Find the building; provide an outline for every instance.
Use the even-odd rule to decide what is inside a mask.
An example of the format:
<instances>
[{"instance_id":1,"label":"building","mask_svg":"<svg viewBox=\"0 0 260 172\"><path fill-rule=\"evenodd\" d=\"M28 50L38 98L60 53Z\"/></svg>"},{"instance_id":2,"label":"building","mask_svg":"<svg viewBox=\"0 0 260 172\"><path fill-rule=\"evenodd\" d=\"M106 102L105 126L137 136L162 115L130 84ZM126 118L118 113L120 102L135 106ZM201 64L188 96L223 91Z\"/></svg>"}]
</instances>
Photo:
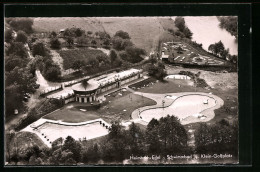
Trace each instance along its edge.
<instances>
[{"instance_id":1,"label":"building","mask_svg":"<svg viewBox=\"0 0 260 172\"><path fill-rule=\"evenodd\" d=\"M73 91L75 96L75 101L79 102L84 103L92 102L96 100L97 91L99 87L99 83L94 80L89 80L84 84L83 82L81 83L76 84L72 86Z\"/></svg>"},{"instance_id":2,"label":"building","mask_svg":"<svg viewBox=\"0 0 260 172\"><path fill-rule=\"evenodd\" d=\"M91 79L87 81L76 84L72 86L73 94L74 95L69 96L69 99L65 100L65 104L72 101L76 101L82 103L89 103L97 101L100 94L110 90L113 89L120 88L122 84L123 85L130 82L140 78L142 77L142 70L135 69L132 69L124 71L117 73L112 73L95 78Z\"/></svg>"}]
</instances>

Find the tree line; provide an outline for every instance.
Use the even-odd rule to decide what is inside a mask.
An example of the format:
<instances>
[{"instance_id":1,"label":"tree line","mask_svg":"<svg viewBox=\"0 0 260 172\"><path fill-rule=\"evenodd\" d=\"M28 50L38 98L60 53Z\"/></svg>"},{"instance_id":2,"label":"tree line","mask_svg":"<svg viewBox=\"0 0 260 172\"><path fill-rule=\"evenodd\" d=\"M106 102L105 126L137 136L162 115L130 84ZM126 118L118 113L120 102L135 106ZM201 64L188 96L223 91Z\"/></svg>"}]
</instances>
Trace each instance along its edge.
<instances>
[{"instance_id":1,"label":"tree line","mask_svg":"<svg viewBox=\"0 0 260 172\"><path fill-rule=\"evenodd\" d=\"M182 38L186 38L191 39L193 34L190 30L186 25L185 23L185 19L182 17L176 17L174 21L175 26L178 28L178 31L174 32L173 29L169 29L168 31L172 34L176 34L175 35L180 37Z\"/></svg>"},{"instance_id":2,"label":"tree line","mask_svg":"<svg viewBox=\"0 0 260 172\"><path fill-rule=\"evenodd\" d=\"M32 32L33 20L29 19L22 19L8 18L4 21L6 22L5 29L5 56L4 61L5 59L5 116L7 120L14 114L14 110L17 109L20 111L25 109L25 106L23 102L23 98L25 93L34 93L36 86L36 79L33 73L31 73L30 69L27 64L30 62L28 51L28 45L27 47L29 41L28 37Z\"/></svg>"},{"instance_id":3,"label":"tree line","mask_svg":"<svg viewBox=\"0 0 260 172\"><path fill-rule=\"evenodd\" d=\"M226 29L233 37L234 35L237 40L238 35L238 21L237 16L219 16L218 19L220 23L219 25L220 27Z\"/></svg>"},{"instance_id":4,"label":"tree line","mask_svg":"<svg viewBox=\"0 0 260 172\"><path fill-rule=\"evenodd\" d=\"M152 119L147 126L146 129L141 129L137 124L132 123L127 130L122 127L119 121L113 121L109 134L98 141L76 140L73 137L69 136L65 139L59 138L52 143L52 147L41 149L36 145L31 147L22 155L11 153L10 160L11 163L23 162L27 164L36 165L50 164L53 165L75 165L80 163L89 164L103 162L121 163L132 156L143 156L160 155L161 157L165 157L170 154L179 155L187 155L201 153L227 153L237 156L238 146L238 129L237 120L234 124L230 124L227 120L223 120L211 126L202 122L195 133L195 149L188 145L189 137L186 129L175 116L167 116L159 119L160 120Z\"/></svg>"},{"instance_id":5,"label":"tree line","mask_svg":"<svg viewBox=\"0 0 260 172\"><path fill-rule=\"evenodd\" d=\"M225 49L224 45L221 40L220 42L219 40L219 42L212 44L209 45L208 50L209 51L213 53L214 55L226 60L228 60L234 63L237 63L237 55L230 55L229 50L229 48Z\"/></svg>"}]
</instances>

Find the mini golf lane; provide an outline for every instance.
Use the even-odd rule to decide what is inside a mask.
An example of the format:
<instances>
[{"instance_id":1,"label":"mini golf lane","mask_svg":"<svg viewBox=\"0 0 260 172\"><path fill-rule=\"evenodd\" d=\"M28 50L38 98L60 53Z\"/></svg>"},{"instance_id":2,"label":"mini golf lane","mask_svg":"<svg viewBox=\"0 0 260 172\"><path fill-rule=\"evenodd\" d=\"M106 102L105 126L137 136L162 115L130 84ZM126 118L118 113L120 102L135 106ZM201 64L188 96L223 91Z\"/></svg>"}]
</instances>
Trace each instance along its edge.
<instances>
[{"instance_id":1,"label":"mini golf lane","mask_svg":"<svg viewBox=\"0 0 260 172\"><path fill-rule=\"evenodd\" d=\"M141 112L139 116L144 122L149 123L149 122L152 118L159 119L162 117L166 117L168 115L173 115L180 119L180 121L183 125L191 123L200 122L205 122L210 120L214 118L214 109L216 109L222 106L224 102L223 101L223 100L218 97L214 95L209 95L205 93L185 93L181 95L177 95L172 94L173 98L174 99L170 105L165 105L167 106L163 108L162 106L158 107L152 107L141 110ZM170 98L172 97L166 95L165 100Z\"/></svg>"}]
</instances>

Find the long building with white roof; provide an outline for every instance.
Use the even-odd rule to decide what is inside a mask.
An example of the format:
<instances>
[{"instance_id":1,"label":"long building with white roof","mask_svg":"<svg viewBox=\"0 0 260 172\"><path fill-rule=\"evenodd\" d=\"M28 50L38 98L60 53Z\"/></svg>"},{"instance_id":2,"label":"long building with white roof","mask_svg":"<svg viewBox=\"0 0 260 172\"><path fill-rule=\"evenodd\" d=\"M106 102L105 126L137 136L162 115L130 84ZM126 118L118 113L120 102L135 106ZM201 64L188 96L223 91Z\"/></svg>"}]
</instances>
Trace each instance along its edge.
<instances>
[{"instance_id":1,"label":"long building with white roof","mask_svg":"<svg viewBox=\"0 0 260 172\"><path fill-rule=\"evenodd\" d=\"M120 88L122 84L123 85L139 78L142 77L142 70L136 69L131 69L123 71L111 73L94 78L88 80L87 82L83 83L83 82L76 84L71 87L67 87L65 88L61 91L49 96L50 97L54 98L63 99L65 100L65 104L69 102L75 101L83 103L87 103L97 101L100 94L115 88Z\"/></svg>"}]
</instances>

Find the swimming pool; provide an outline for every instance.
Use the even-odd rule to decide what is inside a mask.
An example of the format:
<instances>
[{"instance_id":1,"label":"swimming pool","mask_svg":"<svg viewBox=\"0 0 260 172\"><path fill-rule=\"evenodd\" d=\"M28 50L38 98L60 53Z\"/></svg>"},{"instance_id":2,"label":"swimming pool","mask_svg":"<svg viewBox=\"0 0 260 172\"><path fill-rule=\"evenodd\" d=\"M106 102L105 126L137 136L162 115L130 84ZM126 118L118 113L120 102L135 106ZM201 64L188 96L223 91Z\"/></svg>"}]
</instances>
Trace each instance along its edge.
<instances>
[{"instance_id":1,"label":"swimming pool","mask_svg":"<svg viewBox=\"0 0 260 172\"><path fill-rule=\"evenodd\" d=\"M153 119L151 118L160 119L161 117L165 117L168 115L173 115L180 119L181 122L184 119L192 116L193 117L197 115L195 114L199 114L203 111L216 105L216 102L214 98L204 95L185 95L175 99L171 105L167 107L161 107L149 109L142 111L140 114L141 119L146 122L148 122ZM204 115L202 119L202 120L205 119Z\"/></svg>"},{"instance_id":2,"label":"swimming pool","mask_svg":"<svg viewBox=\"0 0 260 172\"><path fill-rule=\"evenodd\" d=\"M87 140L106 135L109 133L109 130L101 124L99 123L101 122L95 122L86 124L78 125L67 125L54 123L48 122L46 122L41 125L37 127L37 131L45 137L46 136L45 140L46 139L49 139L50 142L52 142L60 137L64 138L64 139L68 136L70 136L74 138L75 140L82 139L85 137L86 139Z\"/></svg>"}]
</instances>

